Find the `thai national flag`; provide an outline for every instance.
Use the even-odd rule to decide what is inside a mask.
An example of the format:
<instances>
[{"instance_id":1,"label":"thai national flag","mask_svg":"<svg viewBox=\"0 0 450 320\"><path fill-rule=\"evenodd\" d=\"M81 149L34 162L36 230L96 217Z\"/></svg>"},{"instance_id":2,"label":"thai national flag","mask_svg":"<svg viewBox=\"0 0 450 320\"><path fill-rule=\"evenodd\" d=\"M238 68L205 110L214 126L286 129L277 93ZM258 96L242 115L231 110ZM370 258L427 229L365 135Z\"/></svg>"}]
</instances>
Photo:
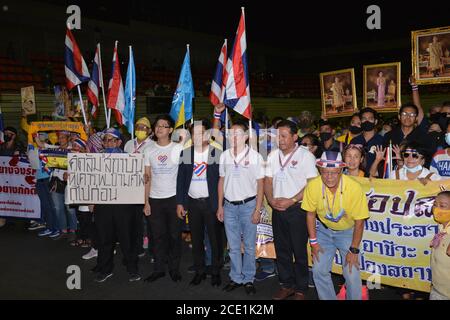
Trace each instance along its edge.
<instances>
[{"instance_id":1,"label":"thai national flag","mask_svg":"<svg viewBox=\"0 0 450 320\"><path fill-rule=\"evenodd\" d=\"M225 62L227 58L227 40L225 39L223 46L222 46L215 73L211 85L211 90L209 98L211 102L214 106L222 102L223 104L225 83L222 81L226 78L226 73Z\"/></svg>"},{"instance_id":2,"label":"thai national flag","mask_svg":"<svg viewBox=\"0 0 450 320\"><path fill-rule=\"evenodd\" d=\"M109 84L108 90L107 107L114 110L115 117L119 125L123 125L126 121L124 113L125 105L124 89L120 70L120 66L117 49L117 42L116 40L113 57L112 75Z\"/></svg>"},{"instance_id":3,"label":"thai national flag","mask_svg":"<svg viewBox=\"0 0 450 320\"><path fill-rule=\"evenodd\" d=\"M68 90L70 90L76 86L82 83L89 81L90 77L88 69L77 44L70 30L71 29L67 29L65 40L65 69L66 81Z\"/></svg>"},{"instance_id":4,"label":"thai national flag","mask_svg":"<svg viewBox=\"0 0 450 320\"><path fill-rule=\"evenodd\" d=\"M95 53L95 55L92 67L91 77L88 83L87 93L88 99L92 105L91 115L96 118L98 110L99 102L99 98L100 84L99 79L100 75L99 70L100 59L99 58L99 45L98 43Z\"/></svg>"},{"instance_id":5,"label":"thai national flag","mask_svg":"<svg viewBox=\"0 0 450 320\"><path fill-rule=\"evenodd\" d=\"M392 144L390 144L386 149L385 159L383 177L385 179L389 179L391 178L392 166Z\"/></svg>"},{"instance_id":6,"label":"thai national flag","mask_svg":"<svg viewBox=\"0 0 450 320\"><path fill-rule=\"evenodd\" d=\"M244 8L242 8L242 13L236 36L230 57L227 62L226 68L227 72L225 81L226 85L224 99L224 104L228 107L233 108L234 110L248 119L252 119L252 114L250 96L249 76L248 71L248 65L246 51L247 47L246 42L245 19Z\"/></svg>"}]
</instances>

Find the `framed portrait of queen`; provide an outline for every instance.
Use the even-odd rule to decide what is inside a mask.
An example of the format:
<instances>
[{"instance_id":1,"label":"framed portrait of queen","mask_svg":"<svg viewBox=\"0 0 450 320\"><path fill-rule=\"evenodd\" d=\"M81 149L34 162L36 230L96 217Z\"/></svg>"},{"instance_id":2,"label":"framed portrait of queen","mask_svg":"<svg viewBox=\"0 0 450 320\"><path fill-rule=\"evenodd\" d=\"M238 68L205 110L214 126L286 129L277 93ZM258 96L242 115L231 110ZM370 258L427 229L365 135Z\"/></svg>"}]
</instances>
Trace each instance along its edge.
<instances>
[{"instance_id":1,"label":"framed portrait of queen","mask_svg":"<svg viewBox=\"0 0 450 320\"><path fill-rule=\"evenodd\" d=\"M425 30L412 31L412 68L417 84L425 84L450 83L450 27L440 27L442 28L424 29Z\"/></svg>"},{"instance_id":2,"label":"framed portrait of queen","mask_svg":"<svg viewBox=\"0 0 450 320\"><path fill-rule=\"evenodd\" d=\"M380 112L396 112L401 105L401 66L400 62L389 63L372 65L365 65L363 68L363 77L364 81L363 90L363 101L365 107L370 107Z\"/></svg>"},{"instance_id":3,"label":"framed portrait of queen","mask_svg":"<svg viewBox=\"0 0 450 320\"><path fill-rule=\"evenodd\" d=\"M351 115L357 111L357 105L354 70L352 67L351 69L347 69L321 73L320 75L322 107L322 117L326 118L343 117Z\"/></svg>"}]
</instances>

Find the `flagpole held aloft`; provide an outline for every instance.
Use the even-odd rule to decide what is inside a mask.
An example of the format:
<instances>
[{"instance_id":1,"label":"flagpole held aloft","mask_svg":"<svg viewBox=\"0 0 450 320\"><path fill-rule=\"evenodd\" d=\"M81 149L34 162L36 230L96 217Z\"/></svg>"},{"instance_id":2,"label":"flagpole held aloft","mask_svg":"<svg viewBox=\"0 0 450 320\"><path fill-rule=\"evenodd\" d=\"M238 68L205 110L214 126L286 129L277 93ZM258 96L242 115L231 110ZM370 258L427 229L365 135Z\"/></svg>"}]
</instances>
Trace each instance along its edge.
<instances>
[{"instance_id":1,"label":"flagpole held aloft","mask_svg":"<svg viewBox=\"0 0 450 320\"><path fill-rule=\"evenodd\" d=\"M97 44L99 56L99 71L100 85L102 92L103 101L105 112L105 117L107 128L110 128L110 123L108 117L108 110L107 108L105 95L103 77L102 65L101 54L101 48L100 43Z\"/></svg>"},{"instance_id":2,"label":"flagpole held aloft","mask_svg":"<svg viewBox=\"0 0 450 320\"><path fill-rule=\"evenodd\" d=\"M88 126L87 120L84 108L84 105L81 93L80 85L77 85L81 107L83 117L85 125Z\"/></svg>"},{"instance_id":3,"label":"flagpole held aloft","mask_svg":"<svg viewBox=\"0 0 450 320\"><path fill-rule=\"evenodd\" d=\"M130 77L130 81L131 83L129 87L129 92L131 99L134 99L133 91L132 87L133 89L132 77ZM131 132L131 137L133 141L134 137L134 117L133 118L129 120L132 127ZM129 46L129 56L131 60L132 54L132 46ZM134 115L134 111L133 114Z\"/></svg>"}]
</instances>

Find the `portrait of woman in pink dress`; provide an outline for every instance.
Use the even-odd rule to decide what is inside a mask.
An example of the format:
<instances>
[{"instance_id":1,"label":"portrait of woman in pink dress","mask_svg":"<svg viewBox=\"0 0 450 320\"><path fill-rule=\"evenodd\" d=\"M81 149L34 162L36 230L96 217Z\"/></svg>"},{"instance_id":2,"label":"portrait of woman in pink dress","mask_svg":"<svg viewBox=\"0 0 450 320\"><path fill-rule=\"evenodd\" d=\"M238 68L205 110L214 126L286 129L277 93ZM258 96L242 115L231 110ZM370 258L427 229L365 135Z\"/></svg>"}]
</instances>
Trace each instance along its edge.
<instances>
[{"instance_id":1,"label":"portrait of woman in pink dress","mask_svg":"<svg viewBox=\"0 0 450 320\"><path fill-rule=\"evenodd\" d=\"M377 100L377 106L380 107L384 107L385 103L385 97L386 83L386 79L383 75L383 72L380 71L378 75L377 82L378 93Z\"/></svg>"}]
</instances>

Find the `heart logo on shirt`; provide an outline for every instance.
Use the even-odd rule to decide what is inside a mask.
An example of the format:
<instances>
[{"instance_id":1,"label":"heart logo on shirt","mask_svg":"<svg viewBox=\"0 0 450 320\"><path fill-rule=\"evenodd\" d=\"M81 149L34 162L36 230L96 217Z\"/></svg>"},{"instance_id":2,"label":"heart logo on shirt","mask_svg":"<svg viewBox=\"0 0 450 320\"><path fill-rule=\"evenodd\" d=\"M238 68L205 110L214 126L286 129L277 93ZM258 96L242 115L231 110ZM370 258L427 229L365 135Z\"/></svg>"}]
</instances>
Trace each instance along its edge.
<instances>
[{"instance_id":1,"label":"heart logo on shirt","mask_svg":"<svg viewBox=\"0 0 450 320\"><path fill-rule=\"evenodd\" d=\"M194 163L194 173L199 177L205 172L207 168L207 164L204 162L199 163L195 162Z\"/></svg>"},{"instance_id":2,"label":"heart logo on shirt","mask_svg":"<svg viewBox=\"0 0 450 320\"><path fill-rule=\"evenodd\" d=\"M298 163L298 161L293 161L295 160L291 161L292 166L296 166Z\"/></svg>"},{"instance_id":3,"label":"heart logo on shirt","mask_svg":"<svg viewBox=\"0 0 450 320\"><path fill-rule=\"evenodd\" d=\"M168 158L168 156L166 155L162 155L158 156L158 161L162 163L164 163Z\"/></svg>"}]
</instances>

